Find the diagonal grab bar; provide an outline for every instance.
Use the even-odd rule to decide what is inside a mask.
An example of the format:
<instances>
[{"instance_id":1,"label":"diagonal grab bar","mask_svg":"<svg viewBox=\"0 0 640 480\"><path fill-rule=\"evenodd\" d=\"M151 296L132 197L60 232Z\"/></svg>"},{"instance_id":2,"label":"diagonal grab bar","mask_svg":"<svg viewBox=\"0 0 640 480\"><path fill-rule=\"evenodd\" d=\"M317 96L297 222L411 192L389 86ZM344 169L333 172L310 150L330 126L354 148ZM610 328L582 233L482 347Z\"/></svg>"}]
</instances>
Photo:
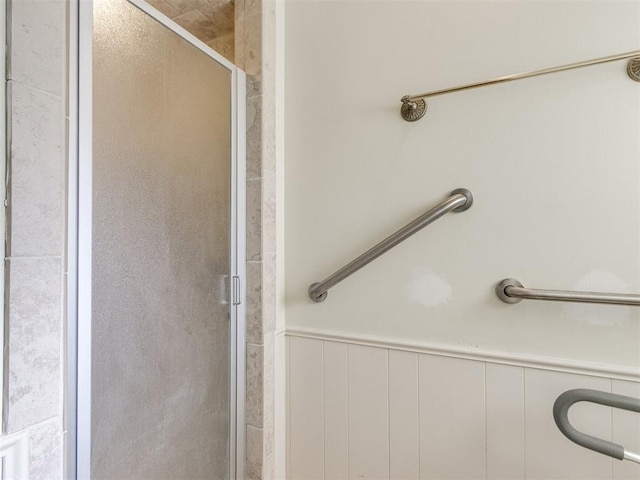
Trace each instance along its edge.
<instances>
[{"instance_id":1,"label":"diagonal grab bar","mask_svg":"<svg viewBox=\"0 0 640 480\"><path fill-rule=\"evenodd\" d=\"M568 416L569 408L575 403L583 401L625 410L640 413L640 399L611 393L588 389L573 389L563 393L555 400L553 408L553 414L556 425L567 438L578 445L620 460L629 460L640 464L640 454L624 450L622 446L600 438L583 433L574 428L569 421Z\"/></svg>"},{"instance_id":2,"label":"diagonal grab bar","mask_svg":"<svg viewBox=\"0 0 640 480\"><path fill-rule=\"evenodd\" d=\"M426 212L385 239L331 275L320 282L313 283L308 290L309 297L315 302L321 302L325 300L329 289L369 263L431 223L450 212L461 212L470 208L473 202L473 197L470 191L462 187L453 191L447 199L435 207Z\"/></svg>"}]
</instances>

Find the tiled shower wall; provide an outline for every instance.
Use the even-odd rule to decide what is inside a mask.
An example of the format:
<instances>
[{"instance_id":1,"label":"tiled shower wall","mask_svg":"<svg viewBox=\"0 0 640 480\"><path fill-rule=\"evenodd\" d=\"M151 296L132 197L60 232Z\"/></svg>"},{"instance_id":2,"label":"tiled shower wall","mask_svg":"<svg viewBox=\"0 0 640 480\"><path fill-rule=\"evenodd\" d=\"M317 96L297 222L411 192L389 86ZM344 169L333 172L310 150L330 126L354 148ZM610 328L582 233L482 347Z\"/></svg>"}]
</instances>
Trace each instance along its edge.
<instances>
[{"instance_id":1,"label":"tiled shower wall","mask_svg":"<svg viewBox=\"0 0 640 480\"><path fill-rule=\"evenodd\" d=\"M276 321L276 199L275 121L275 32L276 28L275 1L247 0L235 0L236 65L247 73L247 355L246 406L246 479L274 479L274 337Z\"/></svg>"},{"instance_id":2,"label":"tiled shower wall","mask_svg":"<svg viewBox=\"0 0 640 480\"><path fill-rule=\"evenodd\" d=\"M235 39L234 30L234 0L146 0L150 4L232 62L234 62Z\"/></svg>"},{"instance_id":3,"label":"tiled shower wall","mask_svg":"<svg viewBox=\"0 0 640 480\"><path fill-rule=\"evenodd\" d=\"M61 0L46 1L10 0L7 5L8 43L7 98L8 117L7 204L7 258L5 262L5 395L4 431L7 435L27 431L30 447L30 476L32 480L62 478L62 467L63 303L63 282L65 267L65 248L64 244L66 73L65 43L66 21L65 2Z\"/></svg>"}]
</instances>

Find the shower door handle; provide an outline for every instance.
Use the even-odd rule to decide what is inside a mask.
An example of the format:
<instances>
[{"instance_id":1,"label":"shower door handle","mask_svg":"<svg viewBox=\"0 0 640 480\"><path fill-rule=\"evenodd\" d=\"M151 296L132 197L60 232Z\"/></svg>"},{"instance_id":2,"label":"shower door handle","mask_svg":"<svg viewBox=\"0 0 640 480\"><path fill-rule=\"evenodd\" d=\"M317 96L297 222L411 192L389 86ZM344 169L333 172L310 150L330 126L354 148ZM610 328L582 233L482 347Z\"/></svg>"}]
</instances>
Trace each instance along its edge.
<instances>
[{"instance_id":1,"label":"shower door handle","mask_svg":"<svg viewBox=\"0 0 640 480\"><path fill-rule=\"evenodd\" d=\"M574 428L568 420L568 410L573 404L583 401L640 413L640 399L589 389L573 389L563 393L555 400L553 408L553 414L556 424L562 433L570 440L579 445L605 455L621 460L629 460L640 464L640 454L627 451L622 446L606 440L583 433Z\"/></svg>"},{"instance_id":2,"label":"shower door handle","mask_svg":"<svg viewBox=\"0 0 640 480\"><path fill-rule=\"evenodd\" d=\"M240 277L238 276L233 276L232 279L232 306L236 306L241 304L241 286Z\"/></svg>"}]
</instances>

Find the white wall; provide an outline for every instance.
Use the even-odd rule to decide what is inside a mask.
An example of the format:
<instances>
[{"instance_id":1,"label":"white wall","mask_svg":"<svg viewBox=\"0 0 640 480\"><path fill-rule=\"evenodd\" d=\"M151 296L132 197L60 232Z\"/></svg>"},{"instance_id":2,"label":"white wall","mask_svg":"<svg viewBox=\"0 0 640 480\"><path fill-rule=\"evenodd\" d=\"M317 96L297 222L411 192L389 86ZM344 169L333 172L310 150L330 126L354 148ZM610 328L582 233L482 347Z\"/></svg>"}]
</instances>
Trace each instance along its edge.
<instances>
[{"instance_id":1,"label":"white wall","mask_svg":"<svg viewBox=\"0 0 640 480\"><path fill-rule=\"evenodd\" d=\"M537 302L505 305L494 296L494 285L501 279L514 276L530 287L640 292L639 177L640 85L627 77L623 61L430 99L429 111L422 121L411 124L399 118L400 96L640 49L640 2L636 1L289 1L286 6L286 328L313 330L511 354L543 356L636 369L640 366L640 311L633 308ZM313 304L307 297L308 284L322 279L459 187L470 188L476 201L468 212L448 215L333 288L324 304Z\"/></svg>"}]
</instances>

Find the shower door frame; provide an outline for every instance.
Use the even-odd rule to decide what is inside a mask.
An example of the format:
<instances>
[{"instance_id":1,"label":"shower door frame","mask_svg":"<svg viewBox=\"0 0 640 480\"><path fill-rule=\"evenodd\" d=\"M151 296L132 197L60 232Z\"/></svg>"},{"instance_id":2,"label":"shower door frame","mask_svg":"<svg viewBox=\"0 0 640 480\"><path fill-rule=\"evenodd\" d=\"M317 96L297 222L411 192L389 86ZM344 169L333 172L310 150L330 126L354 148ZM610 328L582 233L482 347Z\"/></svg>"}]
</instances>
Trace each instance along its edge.
<instances>
[{"instance_id":1,"label":"shower door frame","mask_svg":"<svg viewBox=\"0 0 640 480\"><path fill-rule=\"evenodd\" d=\"M91 342L92 180L92 94L93 0L73 0L68 3L68 57L69 61L68 96L68 161L66 314L67 312L64 424L65 430L64 479L91 479ZM231 73L231 145L230 278L239 277L239 291L234 293L229 287L230 322L229 445L229 479L244 479L245 438L244 417L245 396L246 252L246 76L244 72L177 24L142 0L126 0L198 49ZM233 298L240 302L234 306Z\"/></svg>"}]
</instances>

